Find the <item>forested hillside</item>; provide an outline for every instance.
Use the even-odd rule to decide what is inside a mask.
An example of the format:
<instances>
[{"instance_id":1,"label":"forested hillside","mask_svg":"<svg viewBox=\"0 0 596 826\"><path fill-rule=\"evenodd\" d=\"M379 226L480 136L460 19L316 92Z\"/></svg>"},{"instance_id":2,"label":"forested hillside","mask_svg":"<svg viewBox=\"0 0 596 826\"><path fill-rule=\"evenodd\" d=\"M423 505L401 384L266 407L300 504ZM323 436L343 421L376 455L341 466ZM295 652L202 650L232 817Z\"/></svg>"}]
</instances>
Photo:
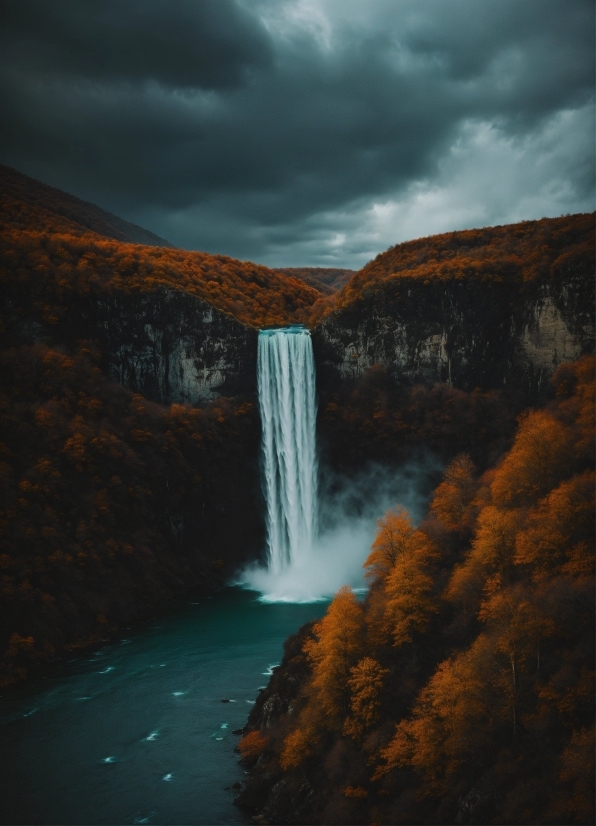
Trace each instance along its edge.
<instances>
[{"instance_id":1,"label":"forested hillside","mask_svg":"<svg viewBox=\"0 0 596 826\"><path fill-rule=\"evenodd\" d=\"M560 367L553 379L555 398L546 408L526 411L520 418L513 445L495 465L480 475L469 455L461 454L449 464L424 520L416 527L407 512L398 507L384 515L365 567L370 589L363 603L346 587L339 591L323 619L287 642L285 659L258 700L238 749L248 765L256 767L238 801L262 823L593 823L594 812L594 360L588 357Z\"/></svg>"},{"instance_id":2,"label":"forested hillside","mask_svg":"<svg viewBox=\"0 0 596 826\"><path fill-rule=\"evenodd\" d=\"M153 290L162 285L193 294L253 328L300 322L316 323L330 312L355 303L367 288L378 289L385 283L399 278L504 281L519 284L593 266L594 224L592 215L579 215L434 236L394 246L357 271L328 268L271 268L218 255L172 249L168 242L101 209L5 167L0 167L2 222L0 241L0 275L5 311L26 323L54 324L67 312L68 302L79 295Z\"/></svg>"},{"instance_id":3,"label":"forested hillside","mask_svg":"<svg viewBox=\"0 0 596 826\"><path fill-rule=\"evenodd\" d=\"M173 245L151 232L124 220L94 205L62 191L44 184L3 165L0 165L0 204L3 226L15 229L42 229L53 232L80 235L90 231L115 240L130 243L168 247Z\"/></svg>"},{"instance_id":4,"label":"forested hillside","mask_svg":"<svg viewBox=\"0 0 596 826\"><path fill-rule=\"evenodd\" d=\"M0 686L22 678L32 669L71 650L106 639L113 630L138 619L175 594L193 587L205 592L223 584L241 561L259 552L262 537L257 460L260 430L254 403L224 400L202 409L181 406L161 407L106 380L96 365L98 354L84 348L69 356L40 344L6 351L1 354L0 427L2 434L0 465L2 512L0 535Z\"/></svg>"},{"instance_id":5,"label":"forested hillside","mask_svg":"<svg viewBox=\"0 0 596 826\"><path fill-rule=\"evenodd\" d=\"M56 324L67 312L70 301L88 293L146 291L166 286L195 295L251 327L274 326L305 320L311 306L322 294L301 280L249 262L244 262L224 256L170 249L170 245L150 233L141 243L130 243L134 228L123 233L114 223L120 219L4 167L0 177L4 184L1 199L3 217L0 236L0 278L4 311L24 323Z\"/></svg>"},{"instance_id":6,"label":"forested hillside","mask_svg":"<svg viewBox=\"0 0 596 826\"><path fill-rule=\"evenodd\" d=\"M377 290L398 279L415 279L425 283L437 280L445 282L461 281L496 282L519 286L541 279L557 278L575 271L592 273L594 262L594 214L579 214L557 218L523 222L516 224L441 234L399 244L378 255L353 276L335 298L320 299L313 311L312 318L313 322L336 309L344 308L357 302L367 290Z\"/></svg>"}]
</instances>

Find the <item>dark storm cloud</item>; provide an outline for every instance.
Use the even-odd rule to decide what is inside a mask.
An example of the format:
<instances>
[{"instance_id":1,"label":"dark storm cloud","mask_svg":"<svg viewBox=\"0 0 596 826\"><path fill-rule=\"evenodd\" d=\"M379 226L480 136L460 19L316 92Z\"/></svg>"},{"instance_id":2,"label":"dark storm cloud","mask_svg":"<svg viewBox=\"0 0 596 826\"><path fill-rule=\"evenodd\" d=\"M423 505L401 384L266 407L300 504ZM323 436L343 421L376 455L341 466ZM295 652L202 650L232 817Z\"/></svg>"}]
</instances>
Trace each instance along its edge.
<instances>
[{"instance_id":1,"label":"dark storm cloud","mask_svg":"<svg viewBox=\"0 0 596 826\"><path fill-rule=\"evenodd\" d=\"M80 77L100 82L139 81L152 80L171 88L195 88L220 89L238 85L247 67L267 65L270 59L269 42L261 25L231 0L212 2L184 0L77 0L18 0L5 4L1 40L8 61L17 69L52 74Z\"/></svg>"},{"instance_id":2,"label":"dark storm cloud","mask_svg":"<svg viewBox=\"0 0 596 826\"><path fill-rule=\"evenodd\" d=\"M381 231L375 205L420 197L417 185L465 193L496 157L512 168L509 192L497 197L504 171L496 167L477 212L452 220L480 224L527 211L584 205L593 185L592 153L582 141L561 157L552 147L591 121L580 117L593 95L593 5L585 0L400 0L319 0L280 0L168 2L108 0L80 3L21 0L4 6L1 88L5 126L0 147L4 161L140 222L177 243L275 263L353 263L399 239L398 227ZM515 166L524 151L543 171L516 184ZM419 235L437 229L421 212ZM535 200L528 206L527 186L535 187ZM357 234L367 220L372 228L366 237ZM500 202L510 198L509 212Z\"/></svg>"}]
</instances>

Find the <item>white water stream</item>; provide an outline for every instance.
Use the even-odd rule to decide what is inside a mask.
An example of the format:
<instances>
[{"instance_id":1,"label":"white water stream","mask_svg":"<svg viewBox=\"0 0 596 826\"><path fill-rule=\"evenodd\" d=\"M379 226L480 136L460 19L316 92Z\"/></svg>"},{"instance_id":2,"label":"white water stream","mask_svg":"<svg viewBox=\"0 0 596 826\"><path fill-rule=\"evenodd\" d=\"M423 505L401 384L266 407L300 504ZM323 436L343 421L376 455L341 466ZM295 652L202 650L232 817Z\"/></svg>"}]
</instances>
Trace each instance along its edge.
<instances>
[{"instance_id":1,"label":"white water stream","mask_svg":"<svg viewBox=\"0 0 596 826\"><path fill-rule=\"evenodd\" d=\"M255 563L242 572L237 583L260 592L262 602L309 602L329 598L345 583L357 589L364 586L362 567L375 534L376 521L389 507L400 501L415 515L420 512L419 482L424 476L419 463L394 470L377 466L364 467L356 477L341 479L332 495L323 495L319 503L316 431L315 369L310 332L303 327L295 326L281 329L261 331L259 335L257 372L262 431L263 488L266 505L267 552L266 567Z\"/></svg>"},{"instance_id":2,"label":"white water stream","mask_svg":"<svg viewBox=\"0 0 596 826\"><path fill-rule=\"evenodd\" d=\"M292 327L260 332L258 345L258 386L262 422L264 490L267 507L268 568L272 575L277 576L309 554L317 535L317 479L315 371L310 332L304 328Z\"/></svg>"}]
</instances>

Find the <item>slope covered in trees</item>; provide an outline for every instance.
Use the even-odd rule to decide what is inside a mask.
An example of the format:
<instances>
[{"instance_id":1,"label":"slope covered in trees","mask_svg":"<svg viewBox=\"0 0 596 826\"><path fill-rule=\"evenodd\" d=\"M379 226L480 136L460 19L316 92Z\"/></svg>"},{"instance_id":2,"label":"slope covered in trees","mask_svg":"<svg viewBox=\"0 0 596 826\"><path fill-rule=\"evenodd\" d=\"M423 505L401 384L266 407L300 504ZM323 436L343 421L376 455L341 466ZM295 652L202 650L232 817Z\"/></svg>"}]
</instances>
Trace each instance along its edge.
<instances>
[{"instance_id":1,"label":"slope covered in trees","mask_svg":"<svg viewBox=\"0 0 596 826\"><path fill-rule=\"evenodd\" d=\"M98 354L85 347L70 356L40 344L5 350L0 357L0 481L2 508L0 529L0 685L11 683L68 651L103 640L117 628L135 621L175 594L192 587L204 591L222 585L242 560L259 552L262 534L257 460L260 430L254 403L223 400L202 409L174 405L169 408L158 406L118 385L109 383L96 366Z\"/></svg>"},{"instance_id":2,"label":"slope covered in trees","mask_svg":"<svg viewBox=\"0 0 596 826\"><path fill-rule=\"evenodd\" d=\"M437 280L445 282L458 281L501 282L519 287L537 280L554 278L575 271L593 273L594 255L594 214L579 214L569 216L480 229L452 232L401 243L378 255L351 278L337 296L320 299L310 316L314 324L333 310L345 308L359 301L365 291L382 289L389 283L401 279L415 279L425 283Z\"/></svg>"},{"instance_id":3,"label":"slope covered in trees","mask_svg":"<svg viewBox=\"0 0 596 826\"><path fill-rule=\"evenodd\" d=\"M592 823L594 794L594 359L588 357L560 367L553 380L556 397L546 408L526 411L519 419L513 445L493 467L480 474L469 456L461 454L452 461L433 497L427 517L416 527L405 510L397 508L385 514L365 566L370 588L363 603L347 588L340 589L321 622L306 627L288 642L284 661L257 702L239 751L254 772L238 803L256 812L259 823Z\"/></svg>"},{"instance_id":4,"label":"slope covered in trees","mask_svg":"<svg viewBox=\"0 0 596 826\"><path fill-rule=\"evenodd\" d=\"M254 399L220 400L201 409L177 405L162 407L109 381L101 371L102 355L96 349L93 329L82 331L88 341L64 336L84 297L136 291L151 291L164 284L206 298L212 305L243 316L247 324L284 323L297 306L307 306L319 293L267 270L226 258L123 242L103 211L8 170L3 170L0 278L2 290L0 397L0 499L0 684L12 683L70 650L96 642L151 611L173 595L191 587L206 590L222 585L242 561L259 553L263 531L258 473L259 423Z\"/></svg>"},{"instance_id":5,"label":"slope covered in trees","mask_svg":"<svg viewBox=\"0 0 596 826\"><path fill-rule=\"evenodd\" d=\"M195 295L251 327L275 326L305 320L312 305L321 295L319 289L307 285L300 279L254 264L219 255L170 249L170 245L150 233L139 237L145 231L123 222L95 207L30 179L5 167L2 172L3 185L1 199L3 216L0 237L0 281L5 312L25 323L53 324L52 319L60 319L68 311L69 303L88 293L146 291L165 286Z\"/></svg>"},{"instance_id":6,"label":"slope covered in trees","mask_svg":"<svg viewBox=\"0 0 596 826\"><path fill-rule=\"evenodd\" d=\"M168 241L143 228L126 221L94 205L53 187L46 185L8 167L0 165L0 207L4 226L16 229L26 229L34 226L54 232L64 232L68 234L82 234L90 231L115 240L124 242L165 247L173 247Z\"/></svg>"}]
</instances>

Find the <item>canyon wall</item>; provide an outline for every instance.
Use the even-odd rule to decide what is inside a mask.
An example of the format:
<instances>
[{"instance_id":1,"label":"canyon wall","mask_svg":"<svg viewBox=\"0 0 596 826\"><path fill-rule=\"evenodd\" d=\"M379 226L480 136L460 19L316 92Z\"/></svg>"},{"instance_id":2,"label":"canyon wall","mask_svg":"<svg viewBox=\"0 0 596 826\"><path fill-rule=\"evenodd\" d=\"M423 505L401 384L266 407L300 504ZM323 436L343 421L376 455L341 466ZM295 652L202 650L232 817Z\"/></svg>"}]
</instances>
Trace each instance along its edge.
<instances>
[{"instance_id":1,"label":"canyon wall","mask_svg":"<svg viewBox=\"0 0 596 826\"><path fill-rule=\"evenodd\" d=\"M92 300L89 320L102 354L103 367L110 380L120 383L152 400L167 404L175 403L194 404L210 401L220 396L236 396L256 391L256 376L257 331L242 324L235 319L188 293L161 287L155 291L140 293L115 293Z\"/></svg>"},{"instance_id":2,"label":"canyon wall","mask_svg":"<svg viewBox=\"0 0 596 826\"><path fill-rule=\"evenodd\" d=\"M521 286L497 281L439 280L426 281L405 277L371 285L357 301L330 314L314 330L313 337L320 387L353 381L375 364L382 364L399 381L407 383L426 383L447 382L460 389L469 390L479 387L485 390L508 387L520 392L530 403L541 395L558 364L594 350L594 273L575 270L549 280L532 281Z\"/></svg>"},{"instance_id":3,"label":"canyon wall","mask_svg":"<svg viewBox=\"0 0 596 826\"><path fill-rule=\"evenodd\" d=\"M592 272L569 271L555 279L543 279L523 284L473 280L425 281L405 277L372 285L358 300L324 318L312 331L320 392L355 380L376 363L385 366L395 379L408 384L446 382L462 390L510 388L530 404L540 398L558 364L594 350L594 284ZM100 346L105 373L112 379L158 402L197 404L219 397L256 393L257 332L190 294L162 287L152 292L107 294L92 299L85 323Z\"/></svg>"}]
</instances>

